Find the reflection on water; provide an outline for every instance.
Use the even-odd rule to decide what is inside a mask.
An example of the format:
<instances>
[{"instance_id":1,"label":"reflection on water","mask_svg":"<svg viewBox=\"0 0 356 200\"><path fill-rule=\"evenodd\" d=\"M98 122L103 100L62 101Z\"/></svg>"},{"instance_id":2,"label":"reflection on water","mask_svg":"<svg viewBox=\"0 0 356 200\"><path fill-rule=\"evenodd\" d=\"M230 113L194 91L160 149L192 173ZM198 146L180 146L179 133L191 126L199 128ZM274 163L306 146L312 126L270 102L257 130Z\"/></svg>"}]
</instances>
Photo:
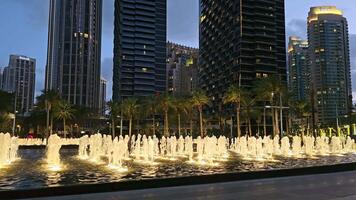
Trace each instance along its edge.
<instances>
[{"instance_id":1,"label":"reflection on water","mask_svg":"<svg viewBox=\"0 0 356 200\"><path fill-rule=\"evenodd\" d=\"M318 159L295 159L279 157L274 159L278 161L262 161L244 160L233 154L231 159L225 162L221 162L216 166L202 166L190 164L184 159L179 159L175 161L159 160L157 165L148 165L136 163L128 160L124 165L128 167L128 171L120 172L110 169L104 164L96 165L88 161L82 160L76 158L77 150L61 150L62 171L50 171L43 159L45 153L43 149L32 150L22 150L18 150L21 159L15 162L9 167L0 169L0 190L24 189L84 184L115 182L125 180L135 180L170 177L184 176L213 174L231 172L239 172L302 167L334 164L352 162L356 161L356 155L352 154L344 156L319 157Z\"/></svg>"}]
</instances>

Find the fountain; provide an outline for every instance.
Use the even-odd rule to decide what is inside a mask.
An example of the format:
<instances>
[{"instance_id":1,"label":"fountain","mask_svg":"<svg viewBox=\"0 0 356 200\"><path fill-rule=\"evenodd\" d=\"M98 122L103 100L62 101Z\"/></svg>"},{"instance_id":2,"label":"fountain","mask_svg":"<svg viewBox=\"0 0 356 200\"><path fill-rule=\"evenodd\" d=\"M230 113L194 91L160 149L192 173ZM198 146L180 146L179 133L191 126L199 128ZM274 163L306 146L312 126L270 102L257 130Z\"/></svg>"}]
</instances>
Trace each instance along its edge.
<instances>
[{"instance_id":1,"label":"fountain","mask_svg":"<svg viewBox=\"0 0 356 200\"><path fill-rule=\"evenodd\" d=\"M5 133L0 133L0 168L4 166L4 165L8 165L10 164L17 159L18 142L18 138L14 137L11 137L9 133L3 134Z\"/></svg>"},{"instance_id":2,"label":"fountain","mask_svg":"<svg viewBox=\"0 0 356 200\"><path fill-rule=\"evenodd\" d=\"M46 159L48 166L51 171L57 171L61 170L60 155L60 151L59 153L62 144L61 143L61 139L58 135L54 134L49 137L48 140L46 155Z\"/></svg>"}]
</instances>

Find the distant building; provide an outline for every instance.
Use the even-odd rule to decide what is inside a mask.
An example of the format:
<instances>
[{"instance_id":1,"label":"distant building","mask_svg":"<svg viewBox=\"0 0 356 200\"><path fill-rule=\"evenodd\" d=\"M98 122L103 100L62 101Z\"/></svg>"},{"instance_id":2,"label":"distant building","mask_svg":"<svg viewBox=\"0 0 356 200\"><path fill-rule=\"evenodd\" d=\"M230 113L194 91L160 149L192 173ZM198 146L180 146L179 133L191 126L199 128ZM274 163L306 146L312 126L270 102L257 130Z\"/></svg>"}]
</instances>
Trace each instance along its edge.
<instances>
[{"instance_id":1,"label":"distant building","mask_svg":"<svg viewBox=\"0 0 356 200\"><path fill-rule=\"evenodd\" d=\"M309 100L310 76L310 71L308 63L308 40L303 40L297 37L293 36L289 38L288 53L289 81L289 91L291 92L293 99L298 101L305 100Z\"/></svg>"},{"instance_id":2,"label":"distant building","mask_svg":"<svg viewBox=\"0 0 356 200\"><path fill-rule=\"evenodd\" d=\"M286 54L285 23L285 7L284 0L250 0L246 1L230 0L219 1L205 0L200 0L200 26L199 67L199 87L205 91L212 101L212 112L218 112L223 103L222 102L223 96L231 85L238 86L241 82L241 87L249 89L253 87L254 82L259 78L274 75L280 77L281 83L287 86Z\"/></svg>"},{"instance_id":3,"label":"distant building","mask_svg":"<svg viewBox=\"0 0 356 200\"><path fill-rule=\"evenodd\" d=\"M349 115L352 105L351 75L350 70L349 43L348 26L346 18L343 15L342 11L333 6L322 6L318 7L311 7L308 18L308 30L309 52L311 69L311 73L313 93L315 97L313 102L316 110L316 120L319 125L324 125L335 124L337 119Z\"/></svg>"},{"instance_id":4,"label":"distant building","mask_svg":"<svg viewBox=\"0 0 356 200\"><path fill-rule=\"evenodd\" d=\"M199 51L197 48L193 48L173 43L167 42L167 84L168 84L167 88L168 92L176 96L190 95L197 88L198 74L198 61Z\"/></svg>"},{"instance_id":5,"label":"distant building","mask_svg":"<svg viewBox=\"0 0 356 200\"><path fill-rule=\"evenodd\" d=\"M63 99L68 101L69 103L95 109L99 108L99 97L101 65L101 42L102 20L102 0L50 0L49 24L47 58L45 90L57 90Z\"/></svg>"},{"instance_id":6,"label":"distant building","mask_svg":"<svg viewBox=\"0 0 356 200\"><path fill-rule=\"evenodd\" d=\"M115 0L115 18L114 41L114 62L113 85L113 100L117 101L127 97L138 96L147 96L166 91L166 8L167 0Z\"/></svg>"},{"instance_id":7,"label":"distant building","mask_svg":"<svg viewBox=\"0 0 356 200\"><path fill-rule=\"evenodd\" d=\"M25 56L17 55L10 55L9 63L8 67L4 68L2 77L3 81L2 89L7 92L16 94L14 100L16 103L16 110L20 114L26 114L32 110L34 104L35 84L35 80L36 60Z\"/></svg>"},{"instance_id":8,"label":"distant building","mask_svg":"<svg viewBox=\"0 0 356 200\"><path fill-rule=\"evenodd\" d=\"M106 107L106 94L107 84L107 80L106 80L103 78L101 78L100 83L100 91L99 98L100 96L99 103L99 110L100 114L104 116L105 115Z\"/></svg>"}]
</instances>

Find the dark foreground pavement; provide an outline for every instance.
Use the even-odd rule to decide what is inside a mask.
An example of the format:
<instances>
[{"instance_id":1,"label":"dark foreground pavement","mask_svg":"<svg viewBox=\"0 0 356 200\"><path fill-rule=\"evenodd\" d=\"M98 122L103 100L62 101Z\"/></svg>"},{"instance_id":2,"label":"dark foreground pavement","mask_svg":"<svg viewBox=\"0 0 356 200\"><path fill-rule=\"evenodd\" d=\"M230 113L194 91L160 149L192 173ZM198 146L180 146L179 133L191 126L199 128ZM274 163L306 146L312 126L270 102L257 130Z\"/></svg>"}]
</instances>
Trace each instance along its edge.
<instances>
[{"instance_id":1,"label":"dark foreground pavement","mask_svg":"<svg viewBox=\"0 0 356 200\"><path fill-rule=\"evenodd\" d=\"M216 199L259 200L257 199L268 200L352 200L356 200L356 171L344 172L325 174L300 176L279 178L244 181L187 186L127 191L121 192L98 193L90 194L57 197L37 198L33 198L33 200L42 200L46 199L51 200L125 200L158 199L167 200Z\"/></svg>"}]
</instances>

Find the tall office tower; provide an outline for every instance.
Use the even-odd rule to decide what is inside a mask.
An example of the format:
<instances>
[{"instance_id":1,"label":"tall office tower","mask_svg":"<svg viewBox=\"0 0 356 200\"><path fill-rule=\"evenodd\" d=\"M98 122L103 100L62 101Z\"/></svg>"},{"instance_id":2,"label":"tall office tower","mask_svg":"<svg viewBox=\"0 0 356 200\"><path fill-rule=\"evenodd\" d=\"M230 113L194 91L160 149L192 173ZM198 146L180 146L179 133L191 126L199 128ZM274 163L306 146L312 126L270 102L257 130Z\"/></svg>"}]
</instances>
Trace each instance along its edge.
<instances>
[{"instance_id":1,"label":"tall office tower","mask_svg":"<svg viewBox=\"0 0 356 200\"><path fill-rule=\"evenodd\" d=\"M116 0L115 2L114 57L113 90L113 99L117 101L130 96L145 96L166 91L166 0Z\"/></svg>"},{"instance_id":2,"label":"tall office tower","mask_svg":"<svg viewBox=\"0 0 356 200\"><path fill-rule=\"evenodd\" d=\"M91 108L98 108L99 104L99 98L101 54L101 40L102 18L102 0L51 0L50 3L48 43L45 90L58 90L62 98L70 103Z\"/></svg>"},{"instance_id":3,"label":"tall office tower","mask_svg":"<svg viewBox=\"0 0 356 200\"><path fill-rule=\"evenodd\" d=\"M308 31L309 51L312 79L314 99L314 106L316 110L316 121L321 125L327 125L331 123L335 124L339 117L343 117L350 113L350 108L352 105L352 96L351 83L350 66L348 28L347 20L343 15L342 11L333 6L323 6L319 7L311 7L308 18Z\"/></svg>"},{"instance_id":4,"label":"tall office tower","mask_svg":"<svg viewBox=\"0 0 356 200\"><path fill-rule=\"evenodd\" d=\"M191 95L194 90L196 90L198 78L198 59L199 51L197 48L193 48L173 43L169 42L167 44L167 76L168 92L176 96Z\"/></svg>"},{"instance_id":5,"label":"tall office tower","mask_svg":"<svg viewBox=\"0 0 356 200\"><path fill-rule=\"evenodd\" d=\"M25 56L15 55L10 55L9 63L8 67L5 67L3 73L3 90L7 92L16 94L14 99L16 106L16 110L19 114L24 115L30 112L33 107L34 102L35 86L35 80L36 60Z\"/></svg>"},{"instance_id":6,"label":"tall office tower","mask_svg":"<svg viewBox=\"0 0 356 200\"><path fill-rule=\"evenodd\" d=\"M256 79L274 74L280 77L282 84L287 84L286 61L285 28L285 23L284 0L228 0L222 1L200 0L200 38L199 83L201 88L207 92L208 96L212 98L213 102L213 112L222 105L222 98L230 85L240 85L246 88L250 88Z\"/></svg>"},{"instance_id":7,"label":"tall office tower","mask_svg":"<svg viewBox=\"0 0 356 200\"><path fill-rule=\"evenodd\" d=\"M310 71L308 63L308 40L303 40L294 36L289 37L288 53L289 81L289 91L291 92L293 99L298 101L305 100L309 100L310 98L309 90L310 86Z\"/></svg>"},{"instance_id":8,"label":"tall office tower","mask_svg":"<svg viewBox=\"0 0 356 200\"><path fill-rule=\"evenodd\" d=\"M99 98L100 96L99 103L99 113L103 116L105 115L106 105L106 92L107 84L107 80L106 80L103 78L101 78L100 83L100 91Z\"/></svg>"}]
</instances>

